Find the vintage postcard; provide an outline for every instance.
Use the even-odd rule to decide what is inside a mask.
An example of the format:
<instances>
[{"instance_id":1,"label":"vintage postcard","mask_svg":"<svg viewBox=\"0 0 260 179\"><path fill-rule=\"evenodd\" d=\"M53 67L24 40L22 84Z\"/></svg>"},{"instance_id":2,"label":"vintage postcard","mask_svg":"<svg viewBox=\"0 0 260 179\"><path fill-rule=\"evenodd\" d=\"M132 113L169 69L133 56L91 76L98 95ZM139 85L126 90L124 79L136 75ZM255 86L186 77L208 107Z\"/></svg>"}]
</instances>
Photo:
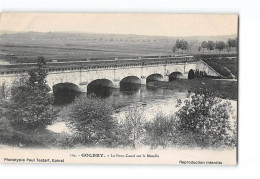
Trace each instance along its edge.
<instances>
[{"instance_id":1,"label":"vintage postcard","mask_svg":"<svg viewBox=\"0 0 260 179\"><path fill-rule=\"evenodd\" d=\"M190 165L237 165L237 128L238 118L237 114L238 92L238 14L164 14L142 13L21 13L9 12L0 14L0 163L35 163L53 164L70 163L93 164L167 164Z\"/></svg>"}]
</instances>

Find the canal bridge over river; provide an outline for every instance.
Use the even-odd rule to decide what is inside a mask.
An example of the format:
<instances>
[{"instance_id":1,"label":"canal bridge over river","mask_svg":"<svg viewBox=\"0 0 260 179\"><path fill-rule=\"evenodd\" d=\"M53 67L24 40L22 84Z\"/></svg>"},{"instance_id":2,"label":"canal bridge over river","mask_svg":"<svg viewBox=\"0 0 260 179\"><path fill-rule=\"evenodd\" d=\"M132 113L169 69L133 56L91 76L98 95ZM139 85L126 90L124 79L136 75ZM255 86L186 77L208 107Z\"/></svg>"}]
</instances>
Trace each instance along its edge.
<instances>
[{"instance_id":1,"label":"canal bridge over river","mask_svg":"<svg viewBox=\"0 0 260 179\"><path fill-rule=\"evenodd\" d=\"M58 88L68 87L83 92L87 92L88 88L94 85L101 85L114 88L120 88L120 85L125 82L130 83L145 84L155 80L164 81L170 81L176 79L188 79L193 77L192 74L197 70L205 72L208 76L222 76L200 59L196 59L191 56L181 57L163 56L165 57L155 57L121 59L107 60L89 61L67 62L56 62L48 63L44 68L49 72L46 80L48 85L54 90ZM4 83L10 86L12 82L19 77L27 75L27 71L32 68L36 68L36 64L20 64L18 65L2 65L0 69L0 85Z\"/></svg>"}]
</instances>

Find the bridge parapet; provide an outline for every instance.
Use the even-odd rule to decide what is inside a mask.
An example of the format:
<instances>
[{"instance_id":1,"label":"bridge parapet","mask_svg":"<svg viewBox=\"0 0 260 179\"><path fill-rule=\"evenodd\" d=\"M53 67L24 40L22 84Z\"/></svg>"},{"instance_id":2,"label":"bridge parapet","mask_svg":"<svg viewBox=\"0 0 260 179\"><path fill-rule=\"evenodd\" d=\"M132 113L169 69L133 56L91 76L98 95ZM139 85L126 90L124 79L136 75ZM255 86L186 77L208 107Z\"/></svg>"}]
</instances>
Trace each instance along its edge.
<instances>
[{"instance_id":1,"label":"bridge parapet","mask_svg":"<svg viewBox=\"0 0 260 179\"><path fill-rule=\"evenodd\" d=\"M126 67L150 66L153 66L165 64L173 64L189 62L193 62L197 61L197 60L189 56L190 57L168 57L170 56L162 58L144 58L140 59L118 60L114 60L92 61L79 61L62 63L58 62L51 62L49 63L45 66L46 70L50 72L71 71L87 70L94 69L104 69L102 68L110 69ZM27 64L23 63L25 64L5 65L0 66L0 75L5 75L18 74L25 73L29 70L33 68L37 68L37 64L33 64L31 63Z\"/></svg>"}]
</instances>

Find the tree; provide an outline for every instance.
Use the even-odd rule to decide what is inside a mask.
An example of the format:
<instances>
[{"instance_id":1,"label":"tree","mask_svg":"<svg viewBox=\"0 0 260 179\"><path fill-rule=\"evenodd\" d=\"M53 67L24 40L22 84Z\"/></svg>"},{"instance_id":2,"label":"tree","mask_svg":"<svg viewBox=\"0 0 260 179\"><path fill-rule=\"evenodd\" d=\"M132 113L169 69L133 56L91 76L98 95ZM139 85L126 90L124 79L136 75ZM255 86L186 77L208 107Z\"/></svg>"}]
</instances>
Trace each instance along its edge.
<instances>
[{"instance_id":1,"label":"tree","mask_svg":"<svg viewBox=\"0 0 260 179\"><path fill-rule=\"evenodd\" d=\"M52 120L57 114L53 111L52 105L53 101L53 95L49 93L51 91L50 87L46 83L47 71L41 67L45 64L44 57L38 57L38 68L31 69L28 73L30 78L23 83L18 85L11 88L11 96L6 117L9 118L14 128L18 130L29 129L44 128L46 125L51 124Z\"/></svg>"},{"instance_id":2,"label":"tree","mask_svg":"<svg viewBox=\"0 0 260 179\"><path fill-rule=\"evenodd\" d=\"M204 40L201 44L201 48L203 49L203 53L204 53L204 49L207 48L207 42L205 41Z\"/></svg>"},{"instance_id":3,"label":"tree","mask_svg":"<svg viewBox=\"0 0 260 179\"><path fill-rule=\"evenodd\" d=\"M44 56L39 56L37 59L37 66L40 68L42 68L47 64Z\"/></svg>"},{"instance_id":4,"label":"tree","mask_svg":"<svg viewBox=\"0 0 260 179\"><path fill-rule=\"evenodd\" d=\"M172 50L175 55L176 49L175 45L172 49Z\"/></svg>"},{"instance_id":5,"label":"tree","mask_svg":"<svg viewBox=\"0 0 260 179\"><path fill-rule=\"evenodd\" d=\"M207 49L210 50L210 51L215 49L215 43L212 41L208 41L207 44Z\"/></svg>"},{"instance_id":6,"label":"tree","mask_svg":"<svg viewBox=\"0 0 260 179\"><path fill-rule=\"evenodd\" d=\"M177 39L177 40L174 47L178 49L178 50L181 49L182 50L182 54L183 56L183 51L188 49L188 44L189 46L188 42L183 39L181 40Z\"/></svg>"},{"instance_id":7,"label":"tree","mask_svg":"<svg viewBox=\"0 0 260 179\"><path fill-rule=\"evenodd\" d=\"M5 83L5 82L1 85L0 90L0 116L3 116L4 110L5 112L6 104L7 102L8 104L8 99L7 101L9 91Z\"/></svg>"},{"instance_id":8,"label":"tree","mask_svg":"<svg viewBox=\"0 0 260 179\"><path fill-rule=\"evenodd\" d=\"M231 51L231 49L227 43L225 44L225 48L228 53L228 55Z\"/></svg>"},{"instance_id":9,"label":"tree","mask_svg":"<svg viewBox=\"0 0 260 179\"><path fill-rule=\"evenodd\" d=\"M235 39L228 39L227 43L228 45L231 49L231 52L233 48L238 47L238 43L237 45L238 42L236 37Z\"/></svg>"},{"instance_id":10,"label":"tree","mask_svg":"<svg viewBox=\"0 0 260 179\"><path fill-rule=\"evenodd\" d=\"M112 116L112 108L103 100L93 95L85 96L81 96L75 99L70 110L70 125L72 129L78 137L77 138L81 144L86 145L91 145L112 146L115 141L117 140L116 135L117 124L115 120Z\"/></svg>"},{"instance_id":11,"label":"tree","mask_svg":"<svg viewBox=\"0 0 260 179\"><path fill-rule=\"evenodd\" d=\"M184 134L192 132L192 136L193 136L198 146L205 147L219 147L221 146L232 147L236 145L236 123L231 121L234 117L231 103L227 101L223 101L214 94L206 89L201 89L194 92L196 93L186 100L184 106L176 113L176 117L179 124L178 128Z\"/></svg>"},{"instance_id":12,"label":"tree","mask_svg":"<svg viewBox=\"0 0 260 179\"><path fill-rule=\"evenodd\" d=\"M0 100L2 100L6 99L8 94L8 90L6 85L5 82L1 85L0 90Z\"/></svg>"},{"instance_id":13,"label":"tree","mask_svg":"<svg viewBox=\"0 0 260 179\"><path fill-rule=\"evenodd\" d=\"M216 41L216 49L220 50L219 51L219 53L224 49L226 45L225 46L225 42L221 41Z\"/></svg>"},{"instance_id":14,"label":"tree","mask_svg":"<svg viewBox=\"0 0 260 179\"><path fill-rule=\"evenodd\" d=\"M238 38L236 36L235 41L236 52L238 52L239 44L238 45L239 41L238 43Z\"/></svg>"},{"instance_id":15,"label":"tree","mask_svg":"<svg viewBox=\"0 0 260 179\"><path fill-rule=\"evenodd\" d=\"M198 49L199 53L201 50L201 46L199 46Z\"/></svg>"},{"instance_id":16,"label":"tree","mask_svg":"<svg viewBox=\"0 0 260 179\"><path fill-rule=\"evenodd\" d=\"M140 110L136 107L129 107L128 111L126 114L125 119L121 122L122 130L122 131L125 135L125 140L129 141L132 145L133 148L136 148L137 144L142 136L144 132L144 124L145 122L143 118L142 111Z\"/></svg>"},{"instance_id":17,"label":"tree","mask_svg":"<svg viewBox=\"0 0 260 179\"><path fill-rule=\"evenodd\" d=\"M3 83L0 88L0 139L1 137L0 143L4 143L8 141L12 138L13 134L13 128L12 128L9 120L4 116L4 112L6 107L7 98L7 94L6 90L7 88L5 83Z\"/></svg>"}]
</instances>

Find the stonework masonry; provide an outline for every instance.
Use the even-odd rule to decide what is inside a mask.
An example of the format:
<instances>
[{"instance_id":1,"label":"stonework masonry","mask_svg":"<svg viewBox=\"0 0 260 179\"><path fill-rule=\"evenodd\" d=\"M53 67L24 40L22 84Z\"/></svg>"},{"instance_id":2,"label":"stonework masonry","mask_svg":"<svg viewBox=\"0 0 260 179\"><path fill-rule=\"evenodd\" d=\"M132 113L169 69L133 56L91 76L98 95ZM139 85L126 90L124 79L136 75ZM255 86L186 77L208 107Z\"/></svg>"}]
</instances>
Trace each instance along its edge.
<instances>
[{"instance_id":1,"label":"stonework masonry","mask_svg":"<svg viewBox=\"0 0 260 179\"><path fill-rule=\"evenodd\" d=\"M164 81L169 81L169 75L174 72L178 72L182 73L184 79L188 79L188 74L190 70L194 70L205 71L207 75L214 76L222 76L204 62L200 60L197 61L179 63L175 63L163 64L163 63L139 65L112 66L105 66L97 68L81 69L75 69L71 70L70 68L60 71L54 71L56 70L49 71L46 81L51 88L55 85L61 83L72 83L78 86L82 92L87 92L87 85L91 82L98 79L105 79L110 80L113 84L114 88L120 88L120 81L126 77L130 76L134 76L139 78L142 84L146 84L146 78L151 75L158 74L162 76ZM26 72L25 73L1 74L0 77L0 84L1 86L4 82L7 86L12 84L14 80L18 78L27 74Z\"/></svg>"}]
</instances>

